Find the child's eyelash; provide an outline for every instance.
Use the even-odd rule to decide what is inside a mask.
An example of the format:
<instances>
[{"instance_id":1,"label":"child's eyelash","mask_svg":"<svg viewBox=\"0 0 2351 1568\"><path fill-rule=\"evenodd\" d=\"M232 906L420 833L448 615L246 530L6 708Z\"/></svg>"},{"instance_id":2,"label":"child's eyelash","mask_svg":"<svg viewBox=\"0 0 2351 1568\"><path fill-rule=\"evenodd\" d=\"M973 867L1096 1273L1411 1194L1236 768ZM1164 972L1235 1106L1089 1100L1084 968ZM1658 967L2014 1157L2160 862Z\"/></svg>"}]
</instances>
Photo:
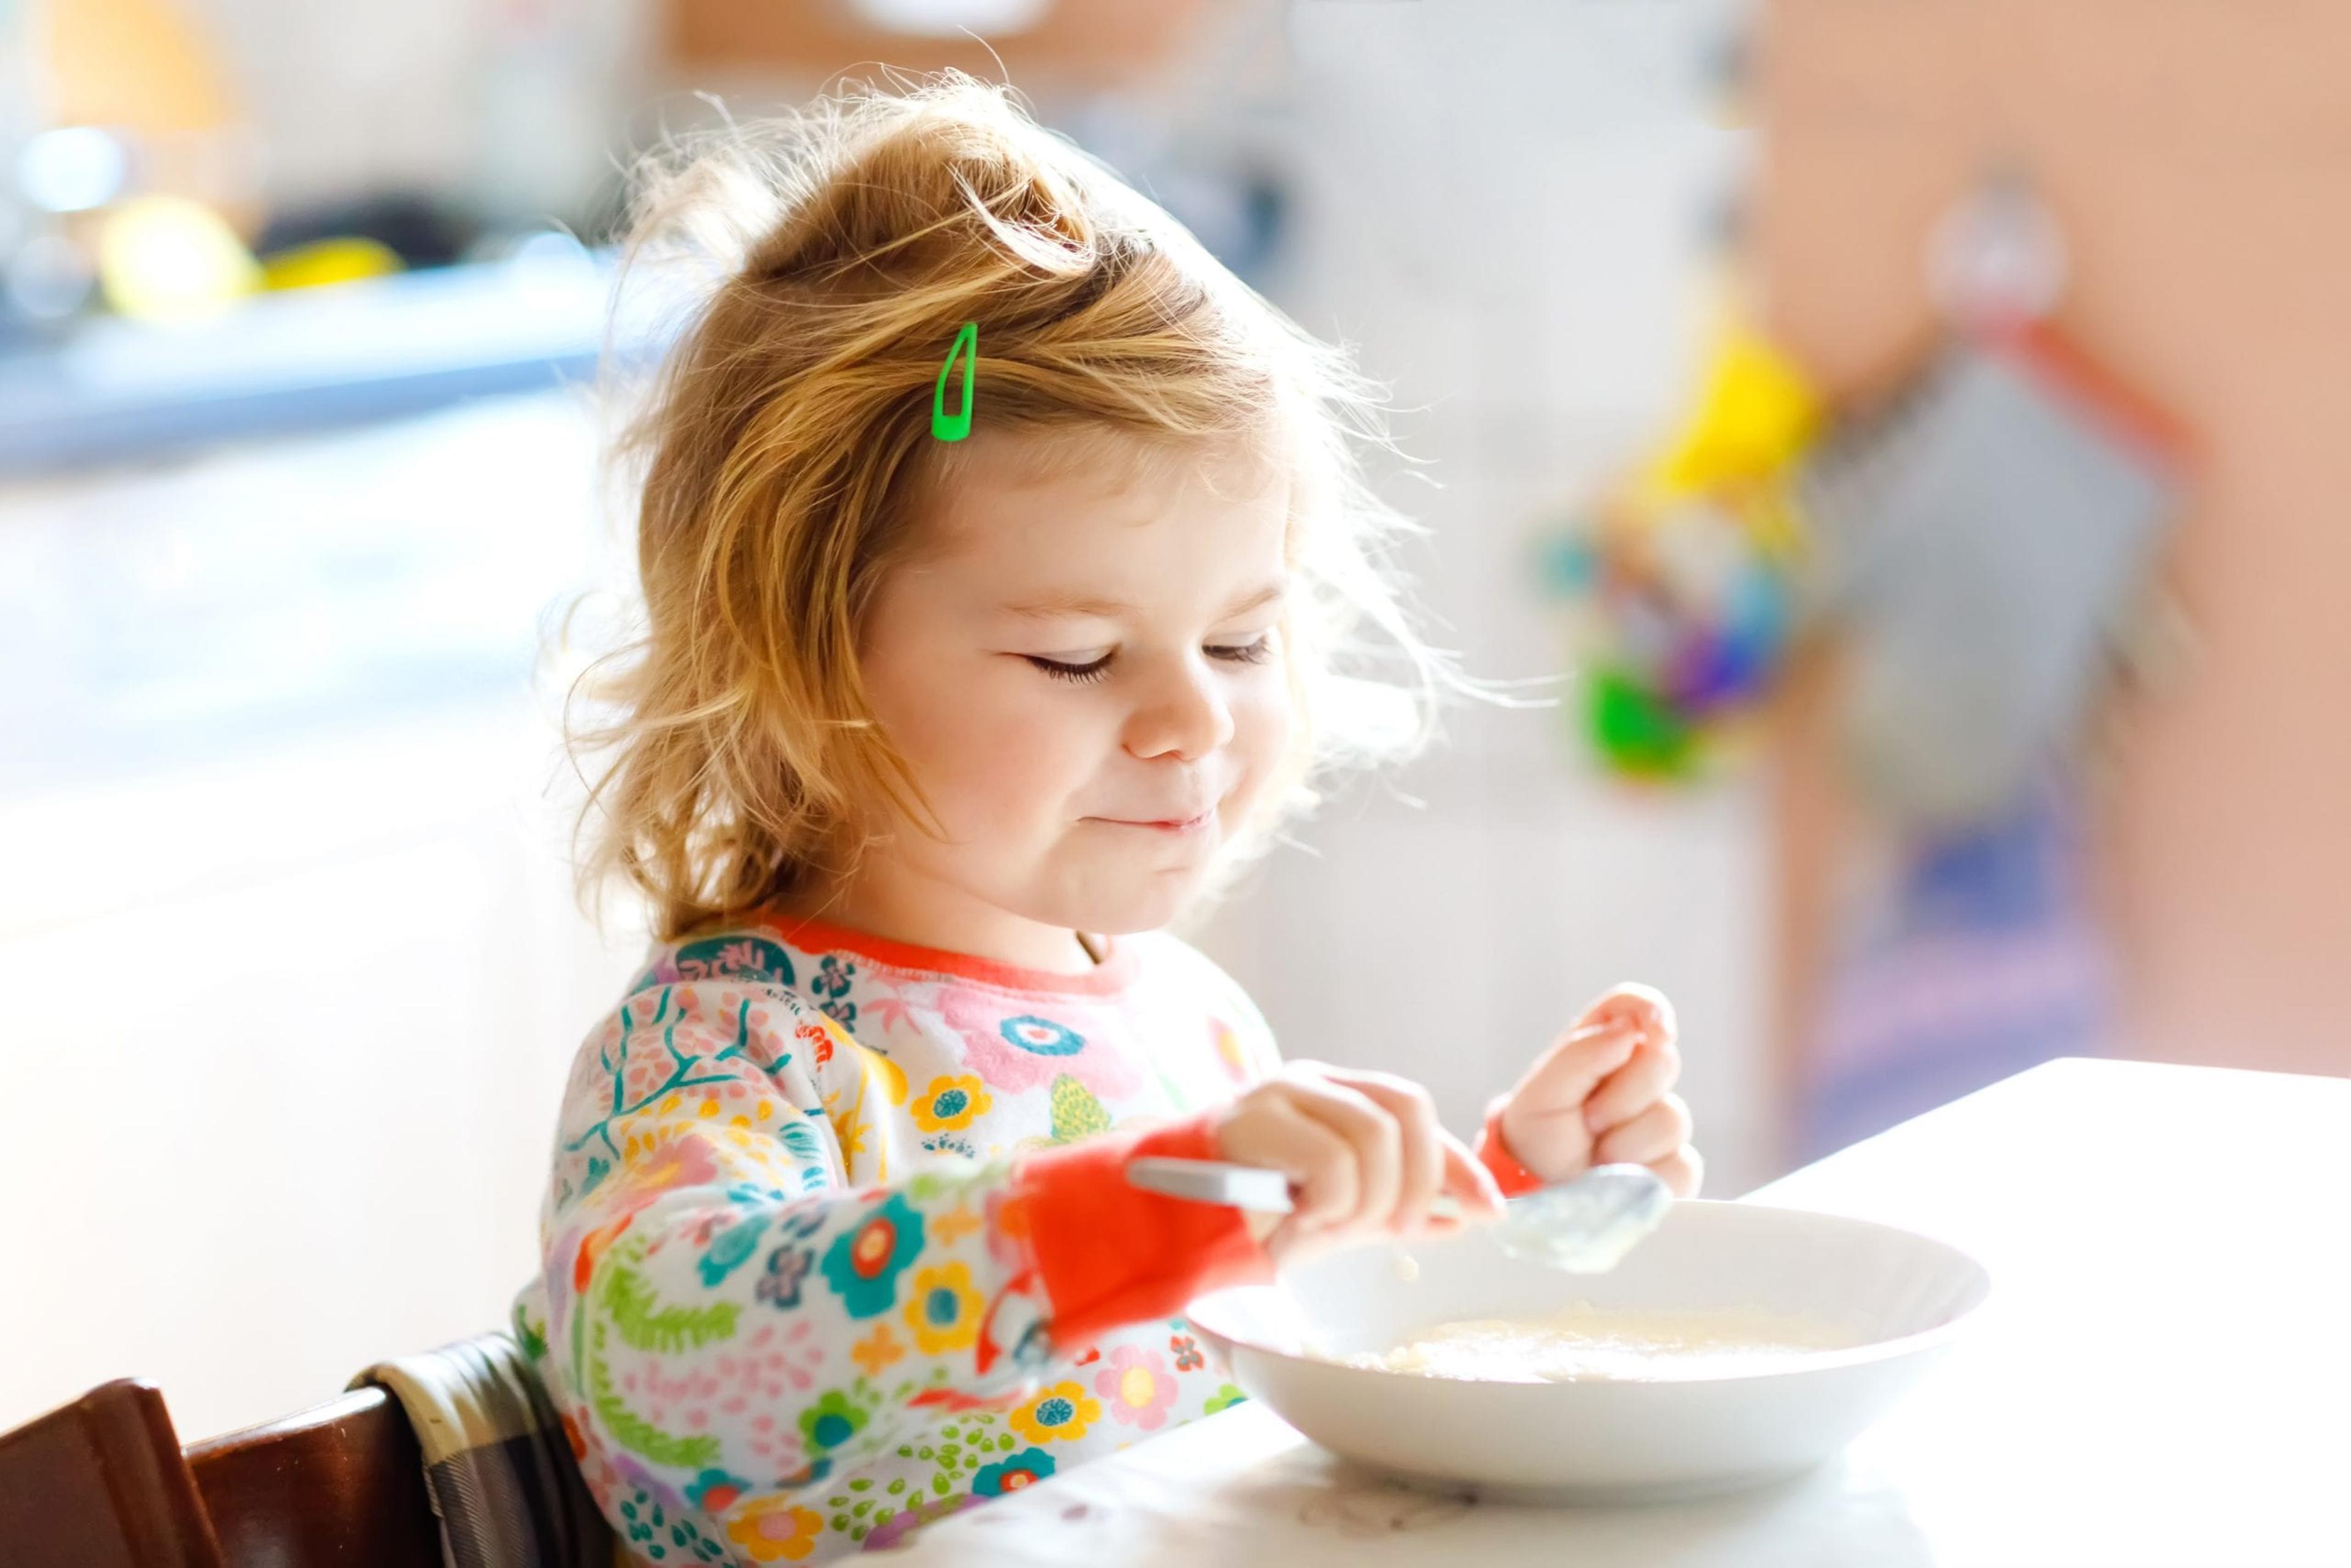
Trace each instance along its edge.
<instances>
[{"instance_id":1,"label":"child's eyelash","mask_svg":"<svg viewBox=\"0 0 2351 1568\"><path fill-rule=\"evenodd\" d=\"M1077 683L1090 683L1104 678L1113 655L1106 653L1100 658L1085 664L1075 664L1038 655L1023 655L1035 666L1053 678ZM1248 644L1210 646L1204 650L1209 656L1228 662L1253 664L1265 662L1271 654L1270 639L1261 637Z\"/></svg>"},{"instance_id":2,"label":"child's eyelash","mask_svg":"<svg viewBox=\"0 0 2351 1568\"><path fill-rule=\"evenodd\" d=\"M1111 660L1111 654L1106 654L1086 664L1072 664L1036 655L1025 655L1031 664L1053 678L1079 683L1090 683L1103 678Z\"/></svg>"}]
</instances>

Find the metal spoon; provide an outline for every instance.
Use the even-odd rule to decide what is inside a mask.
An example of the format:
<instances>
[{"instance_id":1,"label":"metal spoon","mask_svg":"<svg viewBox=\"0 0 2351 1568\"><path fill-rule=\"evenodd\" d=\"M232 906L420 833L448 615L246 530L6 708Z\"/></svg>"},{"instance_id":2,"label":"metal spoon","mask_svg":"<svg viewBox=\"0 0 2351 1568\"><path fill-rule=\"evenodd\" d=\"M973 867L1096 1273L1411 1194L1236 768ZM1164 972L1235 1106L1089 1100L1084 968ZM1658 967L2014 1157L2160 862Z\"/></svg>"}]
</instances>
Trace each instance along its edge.
<instances>
[{"instance_id":1,"label":"metal spoon","mask_svg":"<svg viewBox=\"0 0 2351 1568\"><path fill-rule=\"evenodd\" d=\"M1674 1202L1672 1191L1654 1171L1635 1163L1596 1166L1573 1181L1547 1186L1508 1200L1491 1232L1498 1246L1512 1256L1570 1273L1606 1272L1661 1223ZM1126 1173L1130 1185L1180 1198L1272 1213L1290 1213L1295 1207L1288 1177L1277 1170L1218 1162L1145 1155L1128 1162ZM1433 1218L1460 1218L1460 1205L1449 1195L1440 1194L1429 1208Z\"/></svg>"}]
</instances>

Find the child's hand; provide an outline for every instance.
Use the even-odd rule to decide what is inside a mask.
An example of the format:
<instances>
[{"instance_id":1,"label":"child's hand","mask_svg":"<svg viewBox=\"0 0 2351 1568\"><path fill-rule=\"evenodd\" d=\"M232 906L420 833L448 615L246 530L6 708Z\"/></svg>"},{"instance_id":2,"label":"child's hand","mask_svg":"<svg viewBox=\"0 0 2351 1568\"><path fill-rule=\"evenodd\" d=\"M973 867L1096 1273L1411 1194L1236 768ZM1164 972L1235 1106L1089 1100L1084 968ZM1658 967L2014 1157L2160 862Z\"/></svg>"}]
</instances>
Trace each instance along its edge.
<instances>
[{"instance_id":1,"label":"child's hand","mask_svg":"<svg viewBox=\"0 0 2351 1568\"><path fill-rule=\"evenodd\" d=\"M1440 1191L1454 1194L1466 1218L1489 1218L1499 1213L1500 1197L1490 1172L1440 1126L1426 1090L1405 1079L1302 1061L1287 1064L1281 1074L1253 1088L1234 1103L1217 1130L1221 1156L1229 1162L1283 1171L1297 1187L1294 1212L1288 1216L1251 1215L1253 1228L1277 1261L1294 1255L1302 1242L1310 1252L1370 1237L1448 1229L1461 1222L1431 1219L1428 1206Z\"/></svg>"},{"instance_id":2,"label":"child's hand","mask_svg":"<svg viewBox=\"0 0 2351 1568\"><path fill-rule=\"evenodd\" d=\"M1623 984L1594 1000L1551 1049L1536 1061L1508 1095L1498 1122L1504 1145L1518 1162L1550 1182L1571 1180L1596 1164L1637 1163L1654 1169L1679 1197L1694 1196L1702 1178L1703 1162L1687 1142L1692 1119L1683 1100L1668 1092L1681 1070L1673 1008L1661 993L1646 986Z\"/></svg>"}]
</instances>

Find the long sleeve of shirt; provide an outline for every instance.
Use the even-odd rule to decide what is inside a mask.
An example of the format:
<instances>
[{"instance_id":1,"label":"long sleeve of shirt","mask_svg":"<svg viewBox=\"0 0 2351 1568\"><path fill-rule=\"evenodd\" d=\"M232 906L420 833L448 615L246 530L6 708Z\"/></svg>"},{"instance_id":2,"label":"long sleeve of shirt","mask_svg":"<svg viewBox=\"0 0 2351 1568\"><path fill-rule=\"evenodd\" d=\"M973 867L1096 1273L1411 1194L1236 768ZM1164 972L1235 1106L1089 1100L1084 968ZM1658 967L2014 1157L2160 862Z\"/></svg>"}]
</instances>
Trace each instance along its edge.
<instances>
[{"instance_id":1,"label":"long sleeve of shirt","mask_svg":"<svg viewBox=\"0 0 2351 1568\"><path fill-rule=\"evenodd\" d=\"M1047 977L898 949L849 954L744 934L664 951L581 1050L568 1090L542 1230L544 1276L517 1303L517 1330L540 1362L599 1504L645 1562L809 1562L1037 1479L1079 1452L1091 1427L1154 1428L1207 1369L1176 1312L1194 1292L1268 1271L1240 1215L1137 1192L1121 1167L1139 1152L1213 1157L1207 1115L1271 1061L1246 1000L1218 1004L1214 967L1174 944L1097 977ZM1217 1379L1199 1408L1234 1394Z\"/></svg>"}]
</instances>

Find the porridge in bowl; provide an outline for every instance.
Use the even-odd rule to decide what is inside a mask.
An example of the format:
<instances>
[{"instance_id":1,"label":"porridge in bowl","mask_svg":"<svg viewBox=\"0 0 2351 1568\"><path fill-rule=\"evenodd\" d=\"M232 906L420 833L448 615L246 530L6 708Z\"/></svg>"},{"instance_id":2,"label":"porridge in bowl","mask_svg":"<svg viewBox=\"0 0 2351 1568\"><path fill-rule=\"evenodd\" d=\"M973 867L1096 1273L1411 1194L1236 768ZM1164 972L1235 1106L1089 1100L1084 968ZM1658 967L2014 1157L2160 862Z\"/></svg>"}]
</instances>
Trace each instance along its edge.
<instances>
[{"instance_id":1,"label":"porridge in bowl","mask_svg":"<svg viewBox=\"0 0 2351 1568\"><path fill-rule=\"evenodd\" d=\"M1825 1459L1887 1410L1956 1342L1990 1292L1982 1265L1939 1239L1865 1220L1751 1204L1687 1198L1608 1273L1573 1276L1506 1253L1480 1230L1413 1242L1417 1270L1399 1270L1393 1244L1377 1243L1303 1260L1273 1283L1231 1287L1195 1301L1186 1313L1257 1406L1335 1453L1380 1474L1476 1490L1480 1497L1531 1502L1626 1502L1704 1495L1781 1479Z\"/></svg>"},{"instance_id":2,"label":"porridge in bowl","mask_svg":"<svg viewBox=\"0 0 2351 1568\"><path fill-rule=\"evenodd\" d=\"M1546 1316L1458 1320L1437 1323L1384 1352L1360 1352L1342 1358L1347 1365L1428 1376L1498 1382L1537 1383L1593 1378L1651 1380L1710 1377L1773 1369L1804 1354L1855 1347L1867 1338L1816 1317L1744 1311L1640 1311L1600 1308L1581 1301Z\"/></svg>"}]
</instances>

